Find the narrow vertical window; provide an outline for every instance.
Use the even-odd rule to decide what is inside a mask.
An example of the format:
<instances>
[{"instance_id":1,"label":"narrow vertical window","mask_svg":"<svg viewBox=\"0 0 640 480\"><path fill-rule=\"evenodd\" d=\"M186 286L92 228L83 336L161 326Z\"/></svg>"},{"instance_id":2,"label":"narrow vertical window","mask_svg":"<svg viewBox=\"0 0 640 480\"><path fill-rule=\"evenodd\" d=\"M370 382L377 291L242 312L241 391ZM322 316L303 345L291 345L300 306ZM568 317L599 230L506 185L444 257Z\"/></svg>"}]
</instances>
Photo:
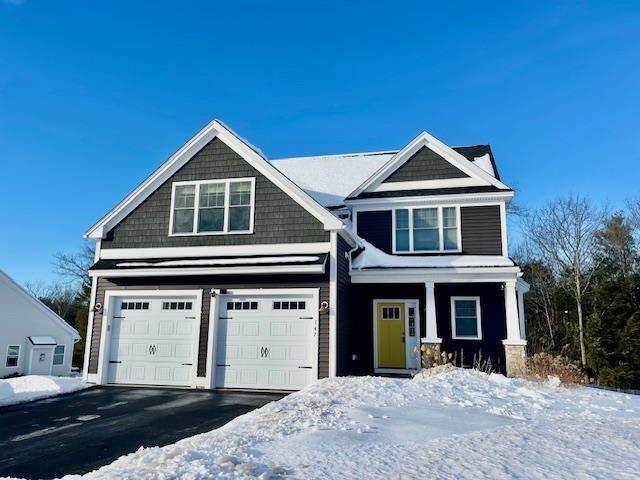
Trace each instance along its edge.
<instances>
[{"instance_id":1,"label":"narrow vertical window","mask_svg":"<svg viewBox=\"0 0 640 480\"><path fill-rule=\"evenodd\" d=\"M176 187L175 191L174 206L173 233L189 233L193 232L194 223L195 199L195 185L181 185Z\"/></svg>"},{"instance_id":2,"label":"narrow vertical window","mask_svg":"<svg viewBox=\"0 0 640 480\"><path fill-rule=\"evenodd\" d=\"M199 201L199 213L198 232L220 232L224 230L225 185L224 183L214 183L212 184L204 184L200 186Z\"/></svg>"},{"instance_id":3,"label":"narrow vertical window","mask_svg":"<svg viewBox=\"0 0 640 480\"><path fill-rule=\"evenodd\" d=\"M54 350L53 359L53 365L63 365L64 361L65 345L57 345Z\"/></svg>"},{"instance_id":4,"label":"narrow vertical window","mask_svg":"<svg viewBox=\"0 0 640 480\"><path fill-rule=\"evenodd\" d=\"M409 214L407 209L399 209L395 211L395 239L396 251L402 252L410 250L409 239Z\"/></svg>"},{"instance_id":5,"label":"narrow vertical window","mask_svg":"<svg viewBox=\"0 0 640 480\"><path fill-rule=\"evenodd\" d=\"M458 237L457 214L457 209L454 207L446 207L442 209L443 217L443 238L444 250L458 250Z\"/></svg>"},{"instance_id":6,"label":"narrow vertical window","mask_svg":"<svg viewBox=\"0 0 640 480\"><path fill-rule=\"evenodd\" d=\"M251 198L251 182L234 182L230 184L229 209L229 231L245 231L249 230L250 226Z\"/></svg>"},{"instance_id":7,"label":"narrow vertical window","mask_svg":"<svg viewBox=\"0 0 640 480\"><path fill-rule=\"evenodd\" d=\"M7 349L7 353L5 366L11 368L18 367L19 359L20 345L10 345Z\"/></svg>"},{"instance_id":8,"label":"narrow vertical window","mask_svg":"<svg viewBox=\"0 0 640 480\"><path fill-rule=\"evenodd\" d=\"M438 222L438 210L435 208L429 208L427 209L413 209L413 243L414 251L431 250L440 250Z\"/></svg>"}]
</instances>

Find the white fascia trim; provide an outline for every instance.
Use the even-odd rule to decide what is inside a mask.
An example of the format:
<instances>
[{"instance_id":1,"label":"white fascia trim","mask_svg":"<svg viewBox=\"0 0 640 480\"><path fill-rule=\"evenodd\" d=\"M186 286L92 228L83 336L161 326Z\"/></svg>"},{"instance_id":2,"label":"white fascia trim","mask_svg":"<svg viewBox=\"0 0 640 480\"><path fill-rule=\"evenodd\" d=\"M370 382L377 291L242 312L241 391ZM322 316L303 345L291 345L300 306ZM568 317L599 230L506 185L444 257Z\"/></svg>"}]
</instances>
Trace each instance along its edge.
<instances>
[{"instance_id":1,"label":"white fascia trim","mask_svg":"<svg viewBox=\"0 0 640 480\"><path fill-rule=\"evenodd\" d=\"M154 277L177 276L218 275L270 274L298 273L313 274L322 274L325 270L325 264L315 264L311 265L271 266L253 266L222 268L155 268L149 269L145 268L126 270L97 270L89 272L92 277Z\"/></svg>"},{"instance_id":2,"label":"white fascia trim","mask_svg":"<svg viewBox=\"0 0 640 480\"><path fill-rule=\"evenodd\" d=\"M344 228L342 222L334 216L283 174L262 156L217 120L213 120L188 141L122 201L86 232L85 236L94 239L103 238L106 233L130 213L159 186L166 181L208 143L217 137L266 177L280 188L322 223L327 230Z\"/></svg>"},{"instance_id":3,"label":"white fascia trim","mask_svg":"<svg viewBox=\"0 0 640 480\"><path fill-rule=\"evenodd\" d=\"M428 205L437 205L447 203L454 203L460 205L467 205L498 204L502 202L509 202L514 195L514 191L507 191L503 192L477 193L460 194L434 195L379 198L355 199L345 200L346 205L356 210L377 210L388 209L391 203L399 208L403 206Z\"/></svg>"},{"instance_id":4,"label":"white fascia trim","mask_svg":"<svg viewBox=\"0 0 640 480\"><path fill-rule=\"evenodd\" d=\"M199 257L214 256L245 256L303 254L311 254L328 253L330 249L330 242L319 242L313 243L268 244L260 245L228 246L179 247L149 248L100 249L100 259L135 259Z\"/></svg>"},{"instance_id":5,"label":"white fascia trim","mask_svg":"<svg viewBox=\"0 0 640 480\"><path fill-rule=\"evenodd\" d=\"M530 288L530 284L520 277L516 280L516 290L524 294L529 292Z\"/></svg>"},{"instance_id":6,"label":"white fascia trim","mask_svg":"<svg viewBox=\"0 0 640 480\"><path fill-rule=\"evenodd\" d=\"M66 321L59 316L43 303L35 297L24 288L16 282L7 274L4 271L0 270L0 281L4 280L8 287L16 291L31 304L44 315L72 334L74 340L77 340L81 338L78 331L67 323Z\"/></svg>"},{"instance_id":7,"label":"white fascia trim","mask_svg":"<svg viewBox=\"0 0 640 480\"><path fill-rule=\"evenodd\" d=\"M365 271L351 270L351 283L423 283L429 281L436 283L458 283L505 282L509 281L514 282L521 270L517 267L477 267L473 268L456 268L430 269L398 269L394 268L374 269L369 269Z\"/></svg>"},{"instance_id":8,"label":"white fascia trim","mask_svg":"<svg viewBox=\"0 0 640 480\"><path fill-rule=\"evenodd\" d=\"M379 185L422 147L426 146L456 167L471 177L475 177L491 185L501 188L508 189L508 187L497 179L436 138L426 132L422 132L394 156L384 165L349 195L348 197L356 196L365 191L369 191Z\"/></svg>"},{"instance_id":9,"label":"white fascia trim","mask_svg":"<svg viewBox=\"0 0 640 480\"><path fill-rule=\"evenodd\" d=\"M465 177L463 178L459 178L432 180L407 181L382 183L372 188L368 191L377 192L395 191L428 189L449 188L475 186L485 186L489 184L476 178L472 177Z\"/></svg>"}]
</instances>

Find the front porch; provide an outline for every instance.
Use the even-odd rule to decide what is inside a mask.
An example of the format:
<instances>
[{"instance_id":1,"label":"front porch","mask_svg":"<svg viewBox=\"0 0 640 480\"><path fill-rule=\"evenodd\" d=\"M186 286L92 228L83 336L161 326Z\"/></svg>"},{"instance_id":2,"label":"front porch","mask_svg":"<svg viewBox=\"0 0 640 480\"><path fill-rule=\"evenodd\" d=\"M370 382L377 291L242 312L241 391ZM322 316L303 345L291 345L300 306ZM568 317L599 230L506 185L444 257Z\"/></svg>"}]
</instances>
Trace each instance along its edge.
<instances>
[{"instance_id":1,"label":"front porch","mask_svg":"<svg viewBox=\"0 0 640 480\"><path fill-rule=\"evenodd\" d=\"M517 375L524 365L526 342L524 319L523 296L528 289L528 285L513 274L507 278L491 279L452 275L448 278L426 279L421 283L394 281L405 277L387 275L373 276L368 273L365 278L353 274L354 330L344 344L347 349L343 358L343 373L359 374L406 375L421 368L420 348L428 348L433 352L452 354L457 365L471 367L480 359L491 362L492 368L512 376Z\"/></svg>"}]
</instances>

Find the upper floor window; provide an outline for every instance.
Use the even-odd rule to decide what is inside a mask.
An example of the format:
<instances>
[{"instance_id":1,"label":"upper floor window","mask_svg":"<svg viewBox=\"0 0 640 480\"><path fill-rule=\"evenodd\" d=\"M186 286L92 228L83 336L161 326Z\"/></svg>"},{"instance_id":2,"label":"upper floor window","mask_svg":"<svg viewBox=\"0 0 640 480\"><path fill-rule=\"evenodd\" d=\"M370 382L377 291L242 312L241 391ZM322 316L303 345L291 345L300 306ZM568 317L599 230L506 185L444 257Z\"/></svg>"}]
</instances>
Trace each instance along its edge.
<instances>
[{"instance_id":1,"label":"upper floor window","mask_svg":"<svg viewBox=\"0 0 640 480\"><path fill-rule=\"evenodd\" d=\"M394 210L394 253L413 252L457 252L461 251L460 225L459 216L460 218L459 207L452 207L406 208Z\"/></svg>"},{"instance_id":2,"label":"upper floor window","mask_svg":"<svg viewBox=\"0 0 640 480\"><path fill-rule=\"evenodd\" d=\"M255 178L241 178L239 179L211 180L191 182L178 182L173 184L170 225L170 235L203 235L237 233L253 233L253 222L255 187Z\"/></svg>"}]
</instances>

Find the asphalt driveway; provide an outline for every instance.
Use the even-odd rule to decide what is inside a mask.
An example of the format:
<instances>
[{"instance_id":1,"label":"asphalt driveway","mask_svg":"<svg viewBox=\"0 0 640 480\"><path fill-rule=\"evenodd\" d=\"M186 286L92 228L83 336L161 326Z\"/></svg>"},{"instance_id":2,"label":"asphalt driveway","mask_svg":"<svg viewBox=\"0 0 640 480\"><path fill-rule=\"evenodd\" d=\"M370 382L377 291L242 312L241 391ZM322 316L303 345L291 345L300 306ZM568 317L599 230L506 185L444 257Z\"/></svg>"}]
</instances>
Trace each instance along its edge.
<instances>
[{"instance_id":1,"label":"asphalt driveway","mask_svg":"<svg viewBox=\"0 0 640 480\"><path fill-rule=\"evenodd\" d=\"M141 446L163 446L187 437L220 427L236 417L279 399L284 395L149 388L97 387L88 390L21 405L0 408L0 476L14 476L32 479L53 478L69 474L85 473L111 462L122 455L135 451Z\"/></svg>"}]
</instances>

